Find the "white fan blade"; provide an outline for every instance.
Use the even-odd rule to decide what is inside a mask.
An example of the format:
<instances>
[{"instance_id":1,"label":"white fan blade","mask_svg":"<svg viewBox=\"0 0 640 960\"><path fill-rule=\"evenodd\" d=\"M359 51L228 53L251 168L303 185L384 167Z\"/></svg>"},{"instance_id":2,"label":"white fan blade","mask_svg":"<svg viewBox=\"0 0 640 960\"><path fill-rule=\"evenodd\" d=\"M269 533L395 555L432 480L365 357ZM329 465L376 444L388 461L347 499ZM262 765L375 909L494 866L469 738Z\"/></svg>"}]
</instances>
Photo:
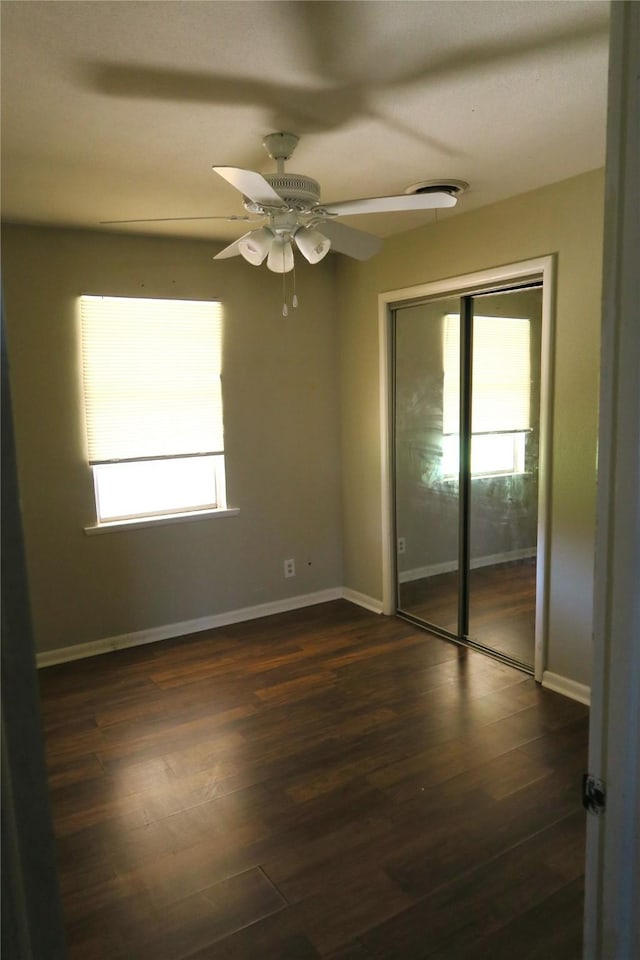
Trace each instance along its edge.
<instances>
[{"instance_id":1,"label":"white fan blade","mask_svg":"<svg viewBox=\"0 0 640 960\"><path fill-rule=\"evenodd\" d=\"M237 255L240 255L239 244L254 231L249 231L232 243L226 247L219 253L213 257L214 260L230 258Z\"/></svg>"},{"instance_id":2,"label":"white fan blade","mask_svg":"<svg viewBox=\"0 0 640 960\"><path fill-rule=\"evenodd\" d=\"M321 204L323 210L341 216L385 212L420 210L452 207L456 205L457 197L443 191L437 192L358 199L328 204Z\"/></svg>"},{"instance_id":3,"label":"white fan blade","mask_svg":"<svg viewBox=\"0 0 640 960\"><path fill-rule=\"evenodd\" d=\"M318 224L316 229L331 241L331 249L359 260L366 260L378 253L382 247L383 241L378 237L334 221L328 221Z\"/></svg>"},{"instance_id":4,"label":"white fan blade","mask_svg":"<svg viewBox=\"0 0 640 960\"><path fill-rule=\"evenodd\" d=\"M228 166L214 166L212 169L249 199L259 204L269 206L284 206L282 199L262 175L254 171Z\"/></svg>"},{"instance_id":5,"label":"white fan blade","mask_svg":"<svg viewBox=\"0 0 640 960\"><path fill-rule=\"evenodd\" d=\"M207 220L249 221L251 217L241 215L217 216L212 216L177 217L161 218L148 218L138 219L118 220L100 221L100 225L107 225L136 223L173 222L184 221Z\"/></svg>"}]
</instances>

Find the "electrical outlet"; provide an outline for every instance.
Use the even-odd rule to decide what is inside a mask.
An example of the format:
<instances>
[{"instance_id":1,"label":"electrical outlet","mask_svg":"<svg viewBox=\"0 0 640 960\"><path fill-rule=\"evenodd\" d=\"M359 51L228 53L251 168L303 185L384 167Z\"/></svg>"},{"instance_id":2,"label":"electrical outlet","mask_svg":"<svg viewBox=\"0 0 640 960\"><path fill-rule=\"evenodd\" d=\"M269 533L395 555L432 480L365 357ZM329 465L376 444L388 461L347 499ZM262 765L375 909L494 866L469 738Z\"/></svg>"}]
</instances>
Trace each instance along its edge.
<instances>
[{"instance_id":1,"label":"electrical outlet","mask_svg":"<svg viewBox=\"0 0 640 960\"><path fill-rule=\"evenodd\" d=\"M397 550L398 554L405 554L406 550L406 542L404 537L399 537L397 543Z\"/></svg>"},{"instance_id":2,"label":"electrical outlet","mask_svg":"<svg viewBox=\"0 0 640 960\"><path fill-rule=\"evenodd\" d=\"M289 559L284 561L284 577L287 578L295 577L296 574L295 569L295 559Z\"/></svg>"}]
</instances>

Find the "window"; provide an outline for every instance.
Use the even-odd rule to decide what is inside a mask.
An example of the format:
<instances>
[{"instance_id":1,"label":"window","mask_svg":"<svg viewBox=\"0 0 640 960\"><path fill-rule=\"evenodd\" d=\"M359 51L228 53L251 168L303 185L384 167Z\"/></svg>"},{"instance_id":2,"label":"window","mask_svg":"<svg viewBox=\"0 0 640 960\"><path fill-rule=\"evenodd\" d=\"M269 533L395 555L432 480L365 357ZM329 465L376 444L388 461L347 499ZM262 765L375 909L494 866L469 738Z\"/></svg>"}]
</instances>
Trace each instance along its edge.
<instances>
[{"instance_id":1,"label":"window","mask_svg":"<svg viewBox=\"0 0 640 960\"><path fill-rule=\"evenodd\" d=\"M84 296L80 300L83 386L89 461L93 470L98 524L226 508L221 381L222 309L218 302Z\"/></svg>"},{"instance_id":2,"label":"window","mask_svg":"<svg viewBox=\"0 0 640 960\"><path fill-rule=\"evenodd\" d=\"M529 319L474 316L473 321L471 474L475 477L503 476L524 472L526 436L530 428L530 323ZM458 475L459 463L460 317L449 313L444 319L443 461L441 475L446 479Z\"/></svg>"}]
</instances>

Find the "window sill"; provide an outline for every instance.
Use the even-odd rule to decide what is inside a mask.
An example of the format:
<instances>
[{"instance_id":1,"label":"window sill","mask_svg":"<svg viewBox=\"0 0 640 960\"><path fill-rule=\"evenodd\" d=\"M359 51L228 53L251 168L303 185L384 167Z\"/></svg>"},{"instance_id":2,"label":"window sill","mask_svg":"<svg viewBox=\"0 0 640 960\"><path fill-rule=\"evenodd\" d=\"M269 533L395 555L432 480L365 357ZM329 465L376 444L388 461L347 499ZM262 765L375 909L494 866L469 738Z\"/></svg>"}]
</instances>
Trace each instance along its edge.
<instances>
[{"instance_id":1,"label":"window sill","mask_svg":"<svg viewBox=\"0 0 640 960\"><path fill-rule=\"evenodd\" d=\"M518 471L511 473L479 474L471 475L471 481L478 481L502 479L511 479L521 477L532 476L532 471L528 470L523 471ZM459 479L458 475L453 476L440 477L440 482L444 484L452 484L457 483Z\"/></svg>"},{"instance_id":2,"label":"window sill","mask_svg":"<svg viewBox=\"0 0 640 960\"><path fill-rule=\"evenodd\" d=\"M84 528L84 533L88 536L122 530L142 529L152 526L156 526L187 522L205 519L211 519L239 515L239 508L230 507L222 509L218 508L180 513L152 516L105 522Z\"/></svg>"}]
</instances>

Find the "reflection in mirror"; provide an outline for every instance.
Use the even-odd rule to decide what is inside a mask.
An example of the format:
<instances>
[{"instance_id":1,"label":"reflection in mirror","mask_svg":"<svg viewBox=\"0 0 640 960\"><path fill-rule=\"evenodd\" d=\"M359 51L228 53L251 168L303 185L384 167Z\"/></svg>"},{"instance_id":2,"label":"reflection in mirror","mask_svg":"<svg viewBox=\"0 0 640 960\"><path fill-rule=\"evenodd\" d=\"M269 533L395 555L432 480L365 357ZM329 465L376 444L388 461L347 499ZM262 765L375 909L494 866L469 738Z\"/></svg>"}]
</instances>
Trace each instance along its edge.
<instances>
[{"instance_id":1,"label":"reflection in mirror","mask_svg":"<svg viewBox=\"0 0 640 960\"><path fill-rule=\"evenodd\" d=\"M446 317L459 311L459 302L456 297L399 307L394 314L394 360L395 510L398 541L397 604L400 611L433 625L454 635L458 634L458 530L459 498L457 470L451 470L452 457L451 449L458 446L457 422L445 424L445 385L444 354Z\"/></svg>"},{"instance_id":2,"label":"reflection in mirror","mask_svg":"<svg viewBox=\"0 0 640 960\"><path fill-rule=\"evenodd\" d=\"M529 669L533 668L535 639L542 318L542 287L534 286L504 292L444 298L399 306L394 310L394 406L395 514L397 538L397 611L444 633L478 644ZM462 304L470 305L469 377L471 394L470 471L460 493L460 436Z\"/></svg>"},{"instance_id":3,"label":"reflection in mirror","mask_svg":"<svg viewBox=\"0 0 640 960\"><path fill-rule=\"evenodd\" d=\"M534 663L538 497L538 460L540 429L540 378L542 311L542 288L536 288L473 297L472 475L471 480L470 515L469 638L531 667ZM474 447L477 442L494 445L495 458L474 459Z\"/></svg>"}]
</instances>

